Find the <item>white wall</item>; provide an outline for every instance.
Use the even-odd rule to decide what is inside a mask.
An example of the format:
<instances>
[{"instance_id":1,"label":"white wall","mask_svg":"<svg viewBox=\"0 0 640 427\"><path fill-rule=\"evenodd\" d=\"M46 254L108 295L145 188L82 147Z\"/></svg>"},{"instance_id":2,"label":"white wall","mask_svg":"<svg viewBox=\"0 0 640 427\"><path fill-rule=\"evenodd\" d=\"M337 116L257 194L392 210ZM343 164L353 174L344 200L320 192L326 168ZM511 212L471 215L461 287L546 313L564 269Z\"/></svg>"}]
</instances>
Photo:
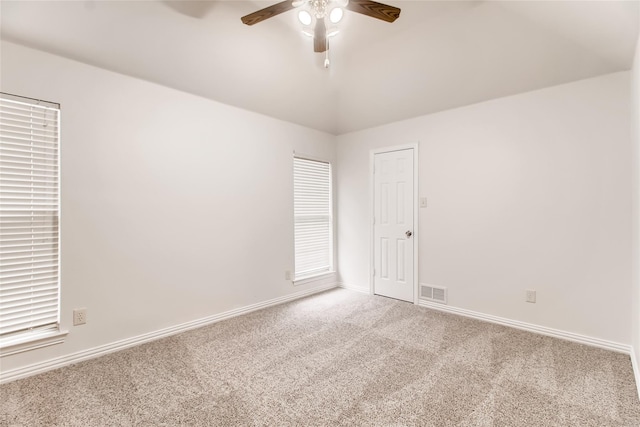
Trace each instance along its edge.
<instances>
[{"instance_id":1,"label":"white wall","mask_svg":"<svg viewBox=\"0 0 640 427\"><path fill-rule=\"evenodd\" d=\"M631 340L631 276L630 253L631 212L631 177L629 135L629 72L622 72L438 113L338 137L338 232L340 281L351 287L369 287L369 188L368 179L369 153L372 148L420 142L420 195L428 197L428 208L420 210L419 282L448 287L450 306L629 345ZM527 288L537 289L537 304L524 303Z\"/></svg>"},{"instance_id":2,"label":"white wall","mask_svg":"<svg viewBox=\"0 0 640 427\"><path fill-rule=\"evenodd\" d=\"M307 289L314 285L294 287L284 279L284 270L292 268L291 151L337 160L338 252L341 281L351 286L368 287L369 151L373 148L420 141L420 193L429 199L429 208L420 210L420 282L449 287L449 305L621 343L631 344L631 195L629 73L619 73L478 104L337 137L332 136L3 41L0 90L62 103L62 327L71 331L65 343L1 359L2 372ZM70 326L74 307L87 307L89 324L78 327ZM633 323L637 327L640 284L636 274ZM538 290L537 304L524 303L525 287ZM636 54L634 98L638 102L638 58ZM637 355L640 338L639 326L634 334ZM632 247L640 247L636 232Z\"/></svg>"},{"instance_id":3,"label":"white wall","mask_svg":"<svg viewBox=\"0 0 640 427\"><path fill-rule=\"evenodd\" d=\"M636 384L640 393L640 36L636 46L634 65L631 72L632 83L631 94L632 106L631 115L632 137L631 143L632 145L632 171L633 175L632 188L632 281L633 290L632 295L632 309L633 345L635 360L634 366L636 369ZM640 23L640 14L638 18Z\"/></svg>"},{"instance_id":4,"label":"white wall","mask_svg":"<svg viewBox=\"0 0 640 427\"><path fill-rule=\"evenodd\" d=\"M283 278L285 270L293 268L292 150L334 161L336 137L114 73L9 43L2 43L1 91L61 103L62 113L61 162L62 198L62 328L71 330L65 343L1 359L3 372L230 310L309 289L319 284L295 287ZM78 307L88 308L88 325L71 327L72 309Z\"/></svg>"}]
</instances>

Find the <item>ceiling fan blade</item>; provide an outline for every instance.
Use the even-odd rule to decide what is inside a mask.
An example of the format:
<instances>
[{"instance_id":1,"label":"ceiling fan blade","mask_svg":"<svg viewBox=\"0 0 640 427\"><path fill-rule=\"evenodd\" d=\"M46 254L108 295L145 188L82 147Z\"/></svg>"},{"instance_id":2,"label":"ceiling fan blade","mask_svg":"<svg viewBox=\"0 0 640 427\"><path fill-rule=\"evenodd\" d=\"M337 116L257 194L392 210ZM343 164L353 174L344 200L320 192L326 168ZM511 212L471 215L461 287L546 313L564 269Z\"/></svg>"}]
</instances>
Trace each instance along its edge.
<instances>
[{"instance_id":1,"label":"ceiling fan blade","mask_svg":"<svg viewBox=\"0 0 640 427\"><path fill-rule=\"evenodd\" d=\"M247 25L253 25L267 19L287 11L293 9L294 7L291 0L286 0L281 2L260 10L245 16L241 18L242 22Z\"/></svg>"},{"instance_id":2,"label":"ceiling fan blade","mask_svg":"<svg viewBox=\"0 0 640 427\"><path fill-rule=\"evenodd\" d=\"M324 52L327 50L326 31L326 27L324 19L317 19L315 28L314 33L314 52Z\"/></svg>"},{"instance_id":3,"label":"ceiling fan blade","mask_svg":"<svg viewBox=\"0 0 640 427\"><path fill-rule=\"evenodd\" d=\"M388 22L393 22L400 16L401 9L395 7L369 0L349 0L349 1L345 9Z\"/></svg>"}]
</instances>

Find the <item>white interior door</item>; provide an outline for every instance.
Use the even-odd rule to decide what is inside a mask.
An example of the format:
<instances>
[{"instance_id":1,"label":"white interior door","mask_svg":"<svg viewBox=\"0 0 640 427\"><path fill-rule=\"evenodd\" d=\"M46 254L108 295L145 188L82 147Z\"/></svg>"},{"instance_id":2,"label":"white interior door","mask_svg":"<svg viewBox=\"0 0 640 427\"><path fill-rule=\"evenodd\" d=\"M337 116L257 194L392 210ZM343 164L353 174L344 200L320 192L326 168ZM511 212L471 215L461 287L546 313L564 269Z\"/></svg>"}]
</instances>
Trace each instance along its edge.
<instances>
[{"instance_id":1,"label":"white interior door","mask_svg":"<svg viewBox=\"0 0 640 427\"><path fill-rule=\"evenodd\" d=\"M396 151L374 154L374 293L380 295L410 302L414 302L414 246L413 242L414 220L414 149Z\"/></svg>"}]
</instances>

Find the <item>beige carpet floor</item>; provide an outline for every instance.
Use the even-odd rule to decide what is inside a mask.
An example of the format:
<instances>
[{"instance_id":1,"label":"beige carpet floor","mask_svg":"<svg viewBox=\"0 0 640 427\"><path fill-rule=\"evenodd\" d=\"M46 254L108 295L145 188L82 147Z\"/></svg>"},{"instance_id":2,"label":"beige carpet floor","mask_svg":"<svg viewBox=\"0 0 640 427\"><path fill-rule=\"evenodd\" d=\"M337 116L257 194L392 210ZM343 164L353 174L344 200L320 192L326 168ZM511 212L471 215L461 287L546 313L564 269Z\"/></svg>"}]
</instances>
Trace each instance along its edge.
<instances>
[{"instance_id":1,"label":"beige carpet floor","mask_svg":"<svg viewBox=\"0 0 640 427\"><path fill-rule=\"evenodd\" d=\"M0 387L0 426L435 426L640 426L640 409L629 356L421 308L407 303L338 289L253 313L5 385Z\"/></svg>"}]
</instances>

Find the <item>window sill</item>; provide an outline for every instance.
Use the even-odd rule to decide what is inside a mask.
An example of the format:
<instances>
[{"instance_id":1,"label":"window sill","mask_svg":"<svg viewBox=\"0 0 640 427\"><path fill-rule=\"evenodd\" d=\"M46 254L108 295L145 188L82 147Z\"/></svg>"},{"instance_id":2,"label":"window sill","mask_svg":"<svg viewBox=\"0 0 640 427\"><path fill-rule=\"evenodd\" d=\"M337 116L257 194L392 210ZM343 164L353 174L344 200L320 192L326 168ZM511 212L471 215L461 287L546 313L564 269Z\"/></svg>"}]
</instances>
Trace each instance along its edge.
<instances>
[{"instance_id":1,"label":"window sill","mask_svg":"<svg viewBox=\"0 0 640 427\"><path fill-rule=\"evenodd\" d=\"M319 282L331 282L335 281L335 277L336 271L331 271L329 272L319 273L319 274L293 279L293 285L296 286L302 285Z\"/></svg>"},{"instance_id":2,"label":"window sill","mask_svg":"<svg viewBox=\"0 0 640 427\"><path fill-rule=\"evenodd\" d=\"M56 330L54 331L49 331L23 335L2 340L0 340L0 357L7 356L40 348L47 346L63 343L69 331L62 331Z\"/></svg>"}]
</instances>

